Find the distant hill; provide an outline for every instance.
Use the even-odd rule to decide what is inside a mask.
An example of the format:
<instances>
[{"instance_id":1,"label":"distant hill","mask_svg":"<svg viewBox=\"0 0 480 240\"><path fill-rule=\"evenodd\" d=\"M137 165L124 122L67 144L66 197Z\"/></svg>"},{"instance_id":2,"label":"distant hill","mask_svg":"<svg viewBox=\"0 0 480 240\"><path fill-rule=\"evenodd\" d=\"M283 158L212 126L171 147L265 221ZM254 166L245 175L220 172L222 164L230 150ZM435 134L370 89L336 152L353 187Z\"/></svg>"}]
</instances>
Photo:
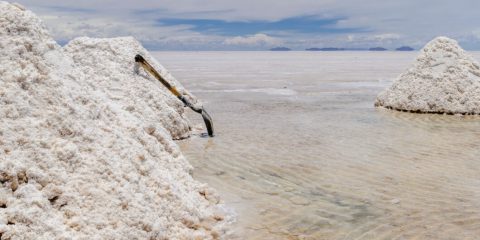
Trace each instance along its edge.
<instances>
[{"instance_id":1,"label":"distant hill","mask_svg":"<svg viewBox=\"0 0 480 240\"><path fill-rule=\"evenodd\" d=\"M344 50L349 51L367 51L370 49L364 48L347 48Z\"/></svg>"},{"instance_id":2,"label":"distant hill","mask_svg":"<svg viewBox=\"0 0 480 240\"><path fill-rule=\"evenodd\" d=\"M376 47L372 48L369 48L369 51L387 51L388 49L381 47Z\"/></svg>"},{"instance_id":3,"label":"distant hill","mask_svg":"<svg viewBox=\"0 0 480 240\"><path fill-rule=\"evenodd\" d=\"M326 48L307 48L306 51L343 51L346 49L342 48L338 48L328 47Z\"/></svg>"},{"instance_id":4,"label":"distant hill","mask_svg":"<svg viewBox=\"0 0 480 240\"><path fill-rule=\"evenodd\" d=\"M271 48L270 51L291 51L291 49L286 47L274 47L276 48Z\"/></svg>"},{"instance_id":5,"label":"distant hill","mask_svg":"<svg viewBox=\"0 0 480 240\"><path fill-rule=\"evenodd\" d=\"M408 46L403 46L395 49L397 50L395 51L414 51L415 49Z\"/></svg>"}]
</instances>

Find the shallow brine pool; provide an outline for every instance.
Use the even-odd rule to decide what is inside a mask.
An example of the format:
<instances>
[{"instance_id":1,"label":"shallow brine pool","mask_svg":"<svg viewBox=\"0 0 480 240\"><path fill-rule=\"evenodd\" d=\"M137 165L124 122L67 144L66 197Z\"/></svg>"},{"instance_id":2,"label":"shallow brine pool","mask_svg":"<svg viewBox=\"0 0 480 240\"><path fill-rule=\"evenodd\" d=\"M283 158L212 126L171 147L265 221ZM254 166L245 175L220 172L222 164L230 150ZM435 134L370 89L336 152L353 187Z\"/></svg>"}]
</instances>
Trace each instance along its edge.
<instances>
[{"instance_id":1,"label":"shallow brine pool","mask_svg":"<svg viewBox=\"0 0 480 240\"><path fill-rule=\"evenodd\" d=\"M202 138L197 136L178 142L187 158L195 168L194 177L218 190L226 204L237 212L237 221L227 239L476 239L480 234L480 117L449 116L405 113L373 108L375 96L383 89L413 61L417 53L373 52L155 52L155 56L188 89L205 102L205 107L214 119L216 138ZM189 116L196 125L203 126L201 117L193 113Z\"/></svg>"}]
</instances>

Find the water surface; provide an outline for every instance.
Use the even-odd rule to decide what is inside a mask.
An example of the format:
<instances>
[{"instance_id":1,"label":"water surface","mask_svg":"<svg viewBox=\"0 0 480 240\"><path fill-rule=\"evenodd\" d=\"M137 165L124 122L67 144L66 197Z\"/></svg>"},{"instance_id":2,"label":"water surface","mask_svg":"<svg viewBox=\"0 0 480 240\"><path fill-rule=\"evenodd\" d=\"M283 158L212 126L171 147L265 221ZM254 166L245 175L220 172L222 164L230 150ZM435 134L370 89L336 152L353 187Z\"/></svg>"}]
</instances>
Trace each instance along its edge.
<instances>
[{"instance_id":1,"label":"water surface","mask_svg":"<svg viewBox=\"0 0 480 240\"><path fill-rule=\"evenodd\" d=\"M195 168L194 177L218 190L225 202L238 213L238 221L230 238L239 239L477 239L480 233L480 118L406 113L374 108L373 104L376 94L383 89L412 62L417 53L325 52L156 52L155 56L190 90L204 101L209 113L214 119L217 137L213 138L194 137L179 143L186 156ZM199 116L191 114L192 121L200 125L204 124Z\"/></svg>"}]
</instances>

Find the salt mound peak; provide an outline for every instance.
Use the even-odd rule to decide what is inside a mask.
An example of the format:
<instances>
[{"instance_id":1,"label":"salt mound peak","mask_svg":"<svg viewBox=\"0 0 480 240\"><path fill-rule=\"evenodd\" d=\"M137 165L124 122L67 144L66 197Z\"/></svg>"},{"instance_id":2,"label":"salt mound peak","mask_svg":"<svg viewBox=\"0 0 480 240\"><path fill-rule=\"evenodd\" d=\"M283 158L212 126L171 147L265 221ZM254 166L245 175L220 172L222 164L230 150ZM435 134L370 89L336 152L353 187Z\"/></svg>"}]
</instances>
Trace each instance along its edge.
<instances>
[{"instance_id":1,"label":"salt mound peak","mask_svg":"<svg viewBox=\"0 0 480 240\"><path fill-rule=\"evenodd\" d=\"M159 124L165 127L175 140L185 138L190 135L190 125L186 117L183 104L152 76L140 69L136 69L137 66L131 57L140 54L145 57L150 64L170 83L174 86L184 95L189 96L192 102L196 102L196 98L187 91L183 87L162 65L158 63L140 43L132 37L104 38L95 38L81 37L70 41L63 49L64 53L71 57L80 70L86 75L85 81L106 93L110 102L116 102L129 112L141 118L151 128ZM163 102L167 104L158 104Z\"/></svg>"},{"instance_id":2,"label":"salt mound peak","mask_svg":"<svg viewBox=\"0 0 480 240\"><path fill-rule=\"evenodd\" d=\"M445 37L438 37L431 41L421 50L419 55L411 67L397 78L390 87L378 95L374 106L381 106L397 110L427 113L468 114L480 114L480 64L462 49L456 41Z\"/></svg>"},{"instance_id":3,"label":"salt mound peak","mask_svg":"<svg viewBox=\"0 0 480 240\"><path fill-rule=\"evenodd\" d=\"M0 239L214 239L223 233L221 224L224 217L218 197L211 188L194 180L189 173L192 168L172 138L188 135L188 122L183 113L183 109L178 100L174 101L165 88L160 88L144 74L135 74L134 55L141 52L152 61L146 50L133 38L96 40L80 39L74 40L69 47L62 49L52 38L41 22L33 13L13 4L0 1Z\"/></svg>"}]
</instances>

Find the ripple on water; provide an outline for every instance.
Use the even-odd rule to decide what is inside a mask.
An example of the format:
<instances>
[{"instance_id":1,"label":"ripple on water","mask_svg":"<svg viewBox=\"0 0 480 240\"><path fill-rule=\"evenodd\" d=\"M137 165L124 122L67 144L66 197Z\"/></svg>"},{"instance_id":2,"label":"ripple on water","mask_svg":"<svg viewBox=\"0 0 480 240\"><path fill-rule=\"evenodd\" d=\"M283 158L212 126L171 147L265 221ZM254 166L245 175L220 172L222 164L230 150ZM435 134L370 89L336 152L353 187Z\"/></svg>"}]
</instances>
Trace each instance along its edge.
<instances>
[{"instance_id":1,"label":"ripple on water","mask_svg":"<svg viewBox=\"0 0 480 240\"><path fill-rule=\"evenodd\" d=\"M410 55L352 55L308 55L308 62L304 59L306 55L291 53L288 58L289 65L282 65L286 58L251 55L247 65L241 57L243 71L260 69L271 79L279 79L282 85L292 81L292 90L297 92L296 97L266 94L252 91L239 93L219 91L197 92L201 99L208 99L208 109L215 121L217 136L212 139L196 137L179 142L183 151L194 167L194 177L208 183L219 191L226 203L237 211L238 217L234 235L239 239L476 239L480 234L480 163L478 159L480 152L480 117L416 114L373 108L373 101L378 87L373 84L350 84L354 81L362 81L359 76L341 69L352 68L367 81L371 79L389 79L400 73L411 59ZM215 89L238 89L236 74L225 78L225 72L238 71L230 65L241 64L231 56L228 63L223 61L213 62L212 52L206 55L207 62L184 62L192 53L176 53L189 55L178 59L178 68L168 66L176 75L193 76L187 66L206 64L224 75L215 79ZM312 61L327 72L300 72ZM258 88L279 88L274 81L258 81L263 85ZM349 84L331 84L331 79L342 79ZM363 62L378 62L383 64L377 69ZM191 114L192 122L203 122L198 116ZM278 70L299 74L279 75ZM272 68L270 64L280 64L281 69ZM330 84L322 85L322 79L329 79ZM255 85L256 81L243 83ZM251 76L241 80L255 79ZM202 59L194 54L194 59ZM328 87L328 94L323 93Z\"/></svg>"}]
</instances>

